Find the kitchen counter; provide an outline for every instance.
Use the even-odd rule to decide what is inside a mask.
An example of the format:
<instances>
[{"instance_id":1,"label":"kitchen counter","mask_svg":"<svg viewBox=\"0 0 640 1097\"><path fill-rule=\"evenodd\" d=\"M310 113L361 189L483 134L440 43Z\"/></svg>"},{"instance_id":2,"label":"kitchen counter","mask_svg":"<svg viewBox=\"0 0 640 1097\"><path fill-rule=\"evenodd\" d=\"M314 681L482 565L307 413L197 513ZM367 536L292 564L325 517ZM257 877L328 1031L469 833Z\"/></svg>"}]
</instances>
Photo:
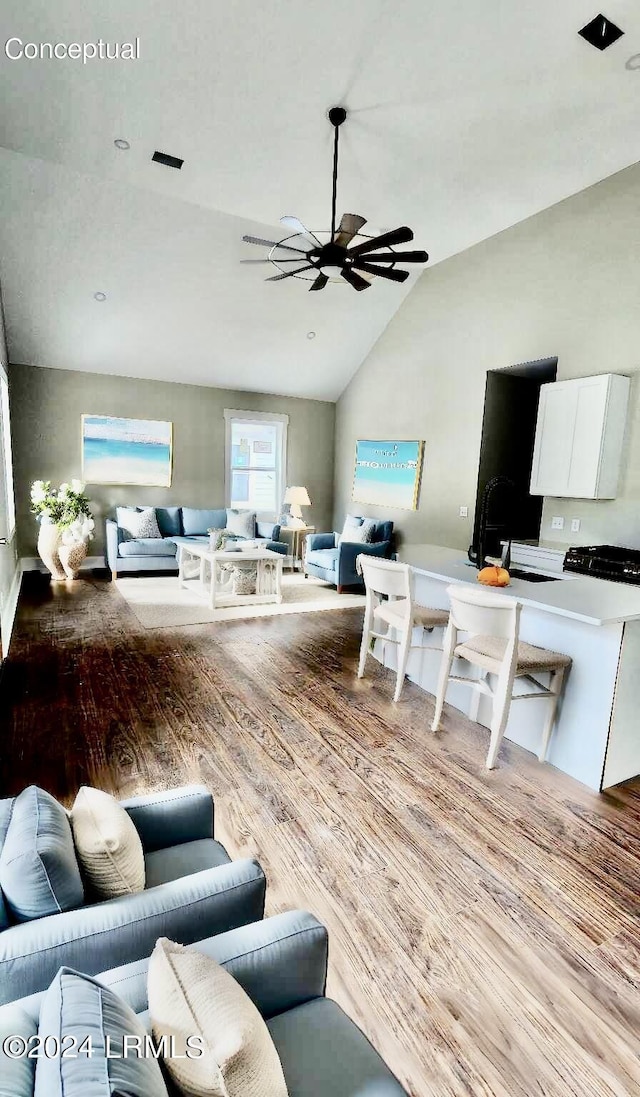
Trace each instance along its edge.
<instances>
[{"instance_id":1,"label":"kitchen counter","mask_svg":"<svg viewBox=\"0 0 640 1097\"><path fill-rule=\"evenodd\" d=\"M536 583L515 577L507 588L485 588L500 597L515 597L521 604L520 639L570 656L572 661L559 706L548 757L551 764L597 791L640 774L640 730L637 717L640 699L640 587L569 573L559 573L555 581ZM416 603L428 607L449 609L447 587L451 584L477 585L477 570L468 564L464 550L424 544L402 546L398 557L413 568ZM504 737L537 754L543 729L546 700L513 703ZM412 650L408 665L408 677L429 694L435 695L441 657L442 631L437 629L414 636L414 643L424 643L426 650ZM468 715L474 714L472 688L453 682L447 691L447 704ZM376 640L375 657L395 667L395 647ZM491 718L490 698L481 695L476 720L487 729ZM459 660L462 676L474 676L473 668ZM430 721L430 710L425 705L425 735ZM478 735L488 738L488 732L478 728Z\"/></svg>"},{"instance_id":2,"label":"kitchen counter","mask_svg":"<svg viewBox=\"0 0 640 1097\"><path fill-rule=\"evenodd\" d=\"M640 587L564 572L562 578L555 581L530 583L522 579L512 579L508 588L486 588L516 598L524 605L596 626L640 620ZM399 559L410 564L416 573L451 583L465 583L478 586L476 567L468 563L465 551L427 544L403 546L399 552Z\"/></svg>"}]
</instances>

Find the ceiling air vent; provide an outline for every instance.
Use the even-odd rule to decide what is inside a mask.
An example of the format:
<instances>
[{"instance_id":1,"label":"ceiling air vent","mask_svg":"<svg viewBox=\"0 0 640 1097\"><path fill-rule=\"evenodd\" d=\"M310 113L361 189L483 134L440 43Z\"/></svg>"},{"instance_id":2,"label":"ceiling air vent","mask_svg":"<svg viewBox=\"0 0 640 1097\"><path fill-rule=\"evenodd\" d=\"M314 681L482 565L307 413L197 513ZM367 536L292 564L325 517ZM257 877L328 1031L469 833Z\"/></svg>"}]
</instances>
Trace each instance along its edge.
<instances>
[{"instance_id":1,"label":"ceiling air vent","mask_svg":"<svg viewBox=\"0 0 640 1097\"><path fill-rule=\"evenodd\" d=\"M152 157L152 160L166 166L180 170L184 162L184 160L159 151L155 151Z\"/></svg>"},{"instance_id":2,"label":"ceiling air vent","mask_svg":"<svg viewBox=\"0 0 640 1097\"><path fill-rule=\"evenodd\" d=\"M606 49L620 38L624 33L621 29L603 15L599 14L589 23L577 33L598 50L602 51Z\"/></svg>"}]
</instances>

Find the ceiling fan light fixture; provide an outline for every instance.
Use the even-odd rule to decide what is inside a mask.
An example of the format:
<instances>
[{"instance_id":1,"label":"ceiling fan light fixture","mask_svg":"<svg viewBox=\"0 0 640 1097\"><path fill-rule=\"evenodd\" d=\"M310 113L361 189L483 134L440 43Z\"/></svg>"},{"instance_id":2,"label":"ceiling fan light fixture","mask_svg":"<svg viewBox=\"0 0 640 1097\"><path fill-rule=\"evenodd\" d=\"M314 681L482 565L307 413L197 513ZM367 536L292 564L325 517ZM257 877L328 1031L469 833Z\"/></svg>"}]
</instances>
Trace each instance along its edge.
<instances>
[{"instance_id":1,"label":"ceiling fan light fixture","mask_svg":"<svg viewBox=\"0 0 640 1097\"><path fill-rule=\"evenodd\" d=\"M367 219L358 214L345 213L337 226L336 221L339 137L340 128L347 118L345 107L334 106L326 113L334 129L331 219L330 233L317 233L310 230L295 216L287 215L280 218L281 224L292 233L280 241L270 241L246 235L242 237L245 242L266 246L270 249L265 262L271 262L280 273L269 277L266 281L278 281L296 277L311 282L310 291L322 291L329 282L347 282L358 292L370 287L376 277L388 281L405 282L410 272L396 269L396 262L425 263L429 260L425 251L397 253L392 250L400 244L413 240L413 231L406 225L373 237L361 233ZM284 267L296 261L289 258L280 258L279 250L300 253L300 265ZM380 255L375 254L380 249L384 249ZM358 237L362 242L353 244ZM320 239L328 235L329 240Z\"/></svg>"}]
</instances>

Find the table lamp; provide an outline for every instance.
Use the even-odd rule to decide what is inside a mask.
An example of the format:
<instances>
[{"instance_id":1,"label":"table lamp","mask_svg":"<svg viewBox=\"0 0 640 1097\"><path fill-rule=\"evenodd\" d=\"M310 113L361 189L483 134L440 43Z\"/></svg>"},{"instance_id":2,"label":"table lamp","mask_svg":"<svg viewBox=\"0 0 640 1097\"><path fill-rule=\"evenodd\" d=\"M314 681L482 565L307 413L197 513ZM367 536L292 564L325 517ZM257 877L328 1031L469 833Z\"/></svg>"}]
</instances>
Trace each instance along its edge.
<instances>
[{"instance_id":1,"label":"table lamp","mask_svg":"<svg viewBox=\"0 0 640 1097\"><path fill-rule=\"evenodd\" d=\"M290 504L291 508L288 523L289 528L295 528L304 527L305 523L300 506L310 506L311 502L307 490L304 486L291 486L286 489L284 499L284 503Z\"/></svg>"}]
</instances>

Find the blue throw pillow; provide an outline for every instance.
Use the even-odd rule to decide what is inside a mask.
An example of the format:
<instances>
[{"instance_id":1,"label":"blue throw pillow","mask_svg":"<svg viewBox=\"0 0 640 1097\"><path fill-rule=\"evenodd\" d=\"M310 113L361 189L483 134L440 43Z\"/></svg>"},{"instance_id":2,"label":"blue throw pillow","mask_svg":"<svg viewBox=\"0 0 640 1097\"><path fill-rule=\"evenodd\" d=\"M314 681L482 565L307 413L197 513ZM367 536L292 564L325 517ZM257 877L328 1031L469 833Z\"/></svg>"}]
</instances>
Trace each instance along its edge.
<instances>
[{"instance_id":1,"label":"blue throw pillow","mask_svg":"<svg viewBox=\"0 0 640 1097\"><path fill-rule=\"evenodd\" d=\"M201 509L182 507L182 520L184 535L189 536L206 535L209 529L225 528L227 515L225 509Z\"/></svg>"},{"instance_id":2,"label":"blue throw pillow","mask_svg":"<svg viewBox=\"0 0 640 1097\"><path fill-rule=\"evenodd\" d=\"M29 786L14 800L10 819L0 858L0 884L6 904L17 921L23 922L79 907L84 902L84 890L75 852L70 822L64 809L51 795L35 786Z\"/></svg>"},{"instance_id":3,"label":"blue throw pillow","mask_svg":"<svg viewBox=\"0 0 640 1097\"><path fill-rule=\"evenodd\" d=\"M132 1009L111 990L90 977L62 967L42 998L39 1025L40 1047L49 1036L48 1048L61 1047L63 1039L67 1055L38 1056L33 1097L169 1097L158 1061L145 1048L146 1030ZM124 1044L124 1036L135 1038L135 1045L131 1039Z\"/></svg>"}]
</instances>

